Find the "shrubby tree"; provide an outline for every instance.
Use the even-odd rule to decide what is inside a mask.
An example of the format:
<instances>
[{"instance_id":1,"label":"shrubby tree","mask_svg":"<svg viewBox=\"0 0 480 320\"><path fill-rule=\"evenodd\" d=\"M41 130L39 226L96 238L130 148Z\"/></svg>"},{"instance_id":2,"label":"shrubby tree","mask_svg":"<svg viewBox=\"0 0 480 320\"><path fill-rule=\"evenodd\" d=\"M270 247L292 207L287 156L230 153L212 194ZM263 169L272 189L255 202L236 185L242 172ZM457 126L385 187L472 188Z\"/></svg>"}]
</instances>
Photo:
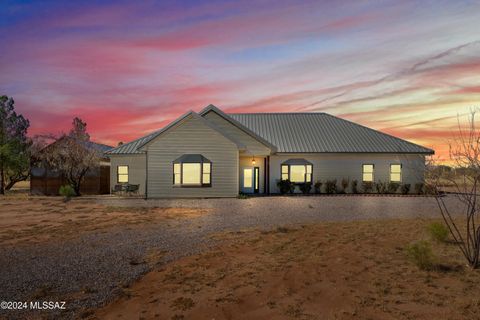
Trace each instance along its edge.
<instances>
[{"instance_id":1,"label":"shrubby tree","mask_svg":"<svg viewBox=\"0 0 480 320\"><path fill-rule=\"evenodd\" d=\"M27 131L29 127L29 121L21 115L15 112L14 102L13 98L4 95L0 97L0 194L4 194L5 190L9 190L17 182L27 180L29 176L29 167L32 142L27 136Z\"/></svg>"},{"instance_id":2,"label":"shrubby tree","mask_svg":"<svg viewBox=\"0 0 480 320\"><path fill-rule=\"evenodd\" d=\"M40 157L49 167L59 171L74 190L76 195L80 195L80 188L88 171L92 171L97 169L102 155L99 151L92 147L89 134L87 132L86 123L77 117L73 119L71 132L64 134L57 138L55 142L51 144L42 151Z\"/></svg>"}]
</instances>

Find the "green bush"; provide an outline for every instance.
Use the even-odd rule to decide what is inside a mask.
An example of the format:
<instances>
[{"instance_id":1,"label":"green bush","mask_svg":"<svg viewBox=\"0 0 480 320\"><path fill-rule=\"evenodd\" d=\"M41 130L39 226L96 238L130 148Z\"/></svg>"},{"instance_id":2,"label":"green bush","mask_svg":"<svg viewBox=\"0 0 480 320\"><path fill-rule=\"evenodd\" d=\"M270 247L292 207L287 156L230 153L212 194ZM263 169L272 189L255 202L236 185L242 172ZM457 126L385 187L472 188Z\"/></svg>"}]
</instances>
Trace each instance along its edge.
<instances>
[{"instance_id":1,"label":"green bush","mask_svg":"<svg viewBox=\"0 0 480 320\"><path fill-rule=\"evenodd\" d=\"M411 244L406 247L406 253L410 260L418 266L422 270L433 270L436 264L436 259L431 248L430 244L426 241L418 241L412 244Z\"/></svg>"},{"instance_id":2,"label":"green bush","mask_svg":"<svg viewBox=\"0 0 480 320\"><path fill-rule=\"evenodd\" d=\"M423 194L424 190L424 183L416 183L415 186L415 193L421 195L419 194Z\"/></svg>"},{"instance_id":3,"label":"green bush","mask_svg":"<svg viewBox=\"0 0 480 320\"><path fill-rule=\"evenodd\" d=\"M59 188L59 194L64 197L65 202L66 201L70 200L70 198L76 195L76 194L72 186L70 185L64 185Z\"/></svg>"},{"instance_id":4,"label":"green bush","mask_svg":"<svg viewBox=\"0 0 480 320\"><path fill-rule=\"evenodd\" d=\"M305 182L307 183L303 183L299 184L299 188L303 194L307 194L310 193L312 187L312 183L310 182Z\"/></svg>"},{"instance_id":5,"label":"green bush","mask_svg":"<svg viewBox=\"0 0 480 320\"><path fill-rule=\"evenodd\" d=\"M281 194L292 193L294 192L295 186L291 181L287 179L288 180L279 180L277 183L277 185L281 193Z\"/></svg>"},{"instance_id":6,"label":"green bush","mask_svg":"<svg viewBox=\"0 0 480 320\"><path fill-rule=\"evenodd\" d=\"M333 194L337 193L337 180L335 179L333 180L327 180L325 184L325 190L327 194Z\"/></svg>"},{"instance_id":7,"label":"green bush","mask_svg":"<svg viewBox=\"0 0 480 320\"><path fill-rule=\"evenodd\" d=\"M411 185L409 184L402 184L401 187L401 193L405 195L409 193L410 191L410 189Z\"/></svg>"},{"instance_id":8,"label":"green bush","mask_svg":"<svg viewBox=\"0 0 480 320\"><path fill-rule=\"evenodd\" d=\"M388 182L387 190L388 188L388 193L392 194L396 193L400 186L400 184L395 182L390 182L389 184Z\"/></svg>"},{"instance_id":9,"label":"green bush","mask_svg":"<svg viewBox=\"0 0 480 320\"><path fill-rule=\"evenodd\" d=\"M429 225L428 225L427 229L432 239L439 242L446 242L447 239L449 234L449 230L448 229L443 223L436 222Z\"/></svg>"},{"instance_id":10,"label":"green bush","mask_svg":"<svg viewBox=\"0 0 480 320\"><path fill-rule=\"evenodd\" d=\"M385 194L387 193L388 185L387 183L379 181L380 182L375 183L375 189L378 194Z\"/></svg>"},{"instance_id":11,"label":"green bush","mask_svg":"<svg viewBox=\"0 0 480 320\"><path fill-rule=\"evenodd\" d=\"M364 193L371 193L373 190L374 186L374 182L362 182L362 188Z\"/></svg>"},{"instance_id":12,"label":"green bush","mask_svg":"<svg viewBox=\"0 0 480 320\"><path fill-rule=\"evenodd\" d=\"M358 181L356 180L352 180L351 183L351 192L354 194L358 194Z\"/></svg>"},{"instance_id":13,"label":"green bush","mask_svg":"<svg viewBox=\"0 0 480 320\"><path fill-rule=\"evenodd\" d=\"M320 194L321 192L321 186L324 184L320 181L317 181L314 185L314 187L315 193Z\"/></svg>"},{"instance_id":14,"label":"green bush","mask_svg":"<svg viewBox=\"0 0 480 320\"><path fill-rule=\"evenodd\" d=\"M240 194L236 197L239 199L246 199L250 198L248 194L242 193L238 193Z\"/></svg>"},{"instance_id":15,"label":"green bush","mask_svg":"<svg viewBox=\"0 0 480 320\"><path fill-rule=\"evenodd\" d=\"M338 192L343 194L347 192L347 189L350 183L348 179L343 178L341 181L341 183L342 189Z\"/></svg>"}]
</instances>

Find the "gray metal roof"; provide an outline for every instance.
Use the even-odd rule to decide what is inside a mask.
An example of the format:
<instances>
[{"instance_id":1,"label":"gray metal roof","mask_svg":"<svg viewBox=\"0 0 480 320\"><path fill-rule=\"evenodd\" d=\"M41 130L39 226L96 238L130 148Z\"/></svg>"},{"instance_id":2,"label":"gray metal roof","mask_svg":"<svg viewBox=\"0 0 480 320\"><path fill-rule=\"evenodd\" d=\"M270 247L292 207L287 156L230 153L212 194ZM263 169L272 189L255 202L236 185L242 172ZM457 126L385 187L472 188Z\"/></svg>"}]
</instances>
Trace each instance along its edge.
<instances>
[{"instance_id":1,"label":"gray metal roof","mask_svg":"<svg viewBox=\"0 0 480 320\"><path fill-rule=\"evenodd\" d=\"M231 117L277 147L277 152L296 153L410 153L433 154L433 150L415 144L392 136L360 125L325 113L256 113L254 114L227 114Z\"/></svg>"},{"instance_id":2,"label":"gray metal roof","mask_svg":"<svg viewBox=\"0 0 480 320\"><path fill-rule=\"evenodd\" d=\"M162 130L158 130L147 135L130 142L117 147L106 152L108 154L141 154L144 152L139 151L138 148L139 147L150 140L157 135L158 131Z\"/></svg>"}]
</instances>

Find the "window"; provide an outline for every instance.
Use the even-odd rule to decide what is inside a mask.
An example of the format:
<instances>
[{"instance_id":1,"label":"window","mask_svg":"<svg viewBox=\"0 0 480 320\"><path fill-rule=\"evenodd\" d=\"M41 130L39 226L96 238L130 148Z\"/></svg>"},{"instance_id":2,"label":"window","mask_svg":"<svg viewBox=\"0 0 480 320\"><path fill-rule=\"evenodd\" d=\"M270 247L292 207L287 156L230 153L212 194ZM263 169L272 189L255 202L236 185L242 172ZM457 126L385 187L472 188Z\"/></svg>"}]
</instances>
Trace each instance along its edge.
<instances>
[{"instance_id":1,"label":"window","mask_svg":"<svg viewBox=\"0 0 480 320\"><path fill-rule=\"evenodd\" d=\"M244 178L243 187L246 188L251 188L252 186L253 169L249 168L245 168L243 172L243 180Z\"/></svg>"},{"instance_id":2,"label":"window","mask_svg":"<svg viewBox=\"0 0 480 320\"><path fill-rule=\"evenodd\" d=\"M117 182L120 183L128 183L128 171L129 167L127 166L121 165L123 166L117 166Z\"/></svg>"},{"instance_id":3,"label":"window","mask_svg":"<svg viewBox=\"0 0 480 320\"><path fill-rule=\"evenodd\" d=\"M175 186L196 187L207 187L211 186L211 175L212 171L211 167L212 165L210 161L201 155L195 154L186 154L177 159L173 163L173 183Z\"/></svg>"},{"instance_id":4,"label":"window","mask_svg":"<svg viewBox=\"0 0 480 320\"><path fill-rule=\"evenodd\" d=\"M363 182L373 182L374 180L374 165L372 164L364 164L363 167Z\"/></svg>"},{"instance_id":5,"label":"window","mask_svg":"<svg viewBox=\"0 0 480 320\"><path fill-rule=\"evenodd\" d=\"M401 164L391 164L390 167L390 181L393 182L401 182L401 172L402 168Z\"/></svg>"},{"instance_id":6,"label":"window","mask_svg":"<svg viewBox=\"0 0 480 320\"><path fill-rule=\"evenodd\" d=\"M281 180L289 180L294 183L301 183L312 182L312 164L304 159L292 159L285 162L281 165Z\"/></svg>"}]
</instances>

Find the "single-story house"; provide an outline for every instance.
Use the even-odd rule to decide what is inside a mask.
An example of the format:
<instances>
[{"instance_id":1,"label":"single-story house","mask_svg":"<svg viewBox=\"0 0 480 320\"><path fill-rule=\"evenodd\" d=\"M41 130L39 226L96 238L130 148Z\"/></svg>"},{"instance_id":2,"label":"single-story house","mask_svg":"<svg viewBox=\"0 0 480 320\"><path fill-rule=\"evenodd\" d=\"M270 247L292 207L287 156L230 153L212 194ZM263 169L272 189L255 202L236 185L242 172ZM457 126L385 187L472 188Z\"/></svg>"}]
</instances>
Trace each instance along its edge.
<instances>
[{"instance_id":1,"label":"single-story house","mask_svg":"<svg viewBox=\"0 0 480 320\"><path fill-rule=\"evenodd\" d=\"M87 171L82 183L80 190L82 194L110 194L110 159L104 156L106 152L113 147L106 145L90 141L81 143L84 148L96 151L99 155L98 166ZM50 166L43 162L32 158L30 172L30 193L34 195L59 195L59 190L61 186L68 184L61 171L56 168ZM46 146L41 152L49 152L51 148L59 147L63 140L59 140Z\"/></svg>"},{"instance_id":2,"label":"single-story house","mask_svg":"<svg viewBox=\"0 0 480 320\"><path fill-rule=\"evenodd\" d=\"M363 181L408 183L412 185L423 182L426 155L432 155L435 151L418 145L337 117L324 113L262 113L228 114L211 104L198 113L190 111L160 130L110 150L106 154L111 160L111 186L126 183L139 185L139 192L147 198L182 197L236 197L239 193L278 194L277 182L282 179L298 183L322 181L337 179L339 186L342 179L357 180L360 186Z\"/></svg>"}]
</instances>

